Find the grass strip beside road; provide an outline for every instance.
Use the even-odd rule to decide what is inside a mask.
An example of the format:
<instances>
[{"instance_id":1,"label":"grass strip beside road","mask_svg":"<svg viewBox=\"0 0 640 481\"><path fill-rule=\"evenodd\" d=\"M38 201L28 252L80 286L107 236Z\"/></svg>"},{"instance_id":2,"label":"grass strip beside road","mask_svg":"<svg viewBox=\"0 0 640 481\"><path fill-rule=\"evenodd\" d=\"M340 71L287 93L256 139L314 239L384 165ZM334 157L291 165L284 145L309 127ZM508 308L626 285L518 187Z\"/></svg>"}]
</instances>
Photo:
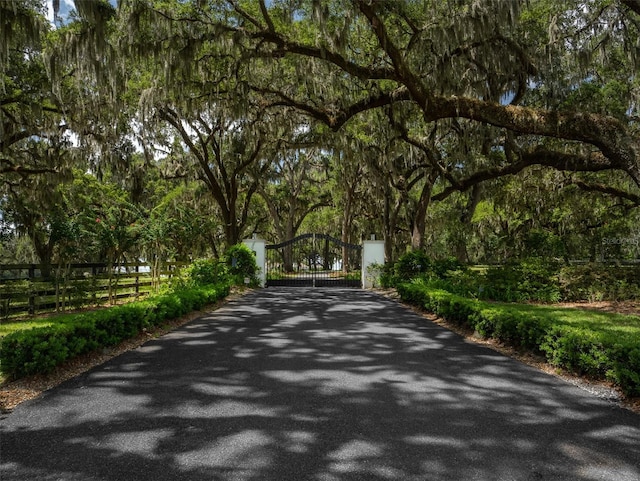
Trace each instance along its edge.
<instances>
[{"instance_id":1,"label":"grass strip beside road","mask_svg":"<svg viewBox=\"0 0 640 481\"><path fill-rule=\"evenodd\" d=\"M60 319L63 316L57 316L55 317L41 318L35 319L16 321L0 322L0 339L13 332L23 330L49 326L57 322L61 322Z\"/></svg>"}]
</instances>

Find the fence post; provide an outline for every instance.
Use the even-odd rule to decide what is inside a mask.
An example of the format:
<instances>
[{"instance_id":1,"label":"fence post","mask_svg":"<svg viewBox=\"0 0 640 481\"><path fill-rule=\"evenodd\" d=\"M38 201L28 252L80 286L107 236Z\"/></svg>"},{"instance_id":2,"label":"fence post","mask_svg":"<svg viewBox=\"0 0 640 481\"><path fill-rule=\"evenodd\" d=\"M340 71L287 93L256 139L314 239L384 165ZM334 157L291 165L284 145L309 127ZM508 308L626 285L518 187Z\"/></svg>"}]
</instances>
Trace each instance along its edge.
<instances>
[{"instance_id":1,"label":"fence post","mask_svg":"<svg viewBox=\"0 0 640 481\"><path fill-rule=\"evenodd\" d=\"M36 264L30 264L28 272L29 282L30 287L29 292L29 302L28 311L29 315L35 315L35 292L33 286L35 276L35 272Z\"/></svg>"},{"instance_id":2,"label":"fence post","mask_svg":"<svg viewBox=\"0 0 640 481\"><path fill-rule=\"evenodd\" d=\"M98 290L97 281L97 267L94 263L91 268L91 281L92 299L93 305L97 305L97 288Z\"/></svg>"},{"instance_id":3,"label":"fence post","mask_svg":"<svg viewBox=\"0 0 640 481\"><path fill-rule=\"evenodd\" d=\"M135 274L136 272L135 281L135 288L136 298L138 297L139 293L139 265L140 264L136 263L135 268Z\"/></svg>"}]
</instances>

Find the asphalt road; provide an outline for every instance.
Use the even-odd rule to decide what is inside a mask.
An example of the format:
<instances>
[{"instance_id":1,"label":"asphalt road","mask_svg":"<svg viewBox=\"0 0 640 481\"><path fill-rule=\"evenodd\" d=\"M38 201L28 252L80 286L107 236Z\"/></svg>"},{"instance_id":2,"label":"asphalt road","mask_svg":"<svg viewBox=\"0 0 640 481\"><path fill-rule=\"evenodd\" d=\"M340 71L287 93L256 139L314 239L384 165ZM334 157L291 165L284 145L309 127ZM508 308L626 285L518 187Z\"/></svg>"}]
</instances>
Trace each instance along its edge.
<instances>
[{"instance_id":1,"label":"asphalt road","mask_svg":"<svg viewBox=\"0 0 640 481\"><path fill-rule=\"evenodd\" d=\"M456 335L375 294L361 290L271 289L258 290L135 350L129 352L22 405L0 421L0 480L29 480L152 480L312 480L323 481L346 480L640 480L640 417L566 383L481 346L468 343Z\"/></svg>"}]
</instances>

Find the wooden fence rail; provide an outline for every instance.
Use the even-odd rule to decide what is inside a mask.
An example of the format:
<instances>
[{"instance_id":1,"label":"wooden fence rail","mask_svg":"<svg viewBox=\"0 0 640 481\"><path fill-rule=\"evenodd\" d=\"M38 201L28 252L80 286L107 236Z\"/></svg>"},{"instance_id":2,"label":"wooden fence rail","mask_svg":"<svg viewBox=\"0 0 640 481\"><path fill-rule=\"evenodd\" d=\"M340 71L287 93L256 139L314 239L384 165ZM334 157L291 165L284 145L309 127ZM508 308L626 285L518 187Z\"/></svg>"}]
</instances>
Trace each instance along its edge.
<instances>
[{"instance_id":1,"label":"wooden fence rail","mask_svg":"<svg viewBox=\"0 0 640 481\"><path fill-rule=\"evenodd\" d=\"M146 263L122 263L110 265L106 263L75 263L51 269L51 277L43 278L41 266L36 264L18 264L0 265L0 320L25 316L52 311L64 311L70 308L80 308L114 302L119 299L138 298L147 295L157 289L160 283L165 282L189 263L182 262L164 262L159 271L152 272L152 267Z\"/></svg>"}]
</instances>

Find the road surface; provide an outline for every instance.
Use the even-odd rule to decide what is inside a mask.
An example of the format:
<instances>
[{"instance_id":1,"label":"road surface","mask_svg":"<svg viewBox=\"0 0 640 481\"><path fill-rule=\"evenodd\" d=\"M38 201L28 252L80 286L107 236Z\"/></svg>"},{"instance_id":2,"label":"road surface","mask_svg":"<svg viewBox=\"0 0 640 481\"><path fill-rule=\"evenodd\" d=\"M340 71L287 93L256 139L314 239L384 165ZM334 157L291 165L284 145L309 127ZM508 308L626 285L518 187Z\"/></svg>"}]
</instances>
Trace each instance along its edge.
<instances>
[{"instance_id":1,"label":"road surface","mask_svg":"<svg viewBox=\"0 0 640 481\"><path fill-rule=\"evenodd\" d=\"M3 481L32 480L122 481L201 480L318 480L459 480L640 480L640 416L482 346L472 344L394 302L370 292L353 289L268 289L253 292L164 336L120 356L16 408L0 421L0 477Z\"/></svg>"}]
</instances>

